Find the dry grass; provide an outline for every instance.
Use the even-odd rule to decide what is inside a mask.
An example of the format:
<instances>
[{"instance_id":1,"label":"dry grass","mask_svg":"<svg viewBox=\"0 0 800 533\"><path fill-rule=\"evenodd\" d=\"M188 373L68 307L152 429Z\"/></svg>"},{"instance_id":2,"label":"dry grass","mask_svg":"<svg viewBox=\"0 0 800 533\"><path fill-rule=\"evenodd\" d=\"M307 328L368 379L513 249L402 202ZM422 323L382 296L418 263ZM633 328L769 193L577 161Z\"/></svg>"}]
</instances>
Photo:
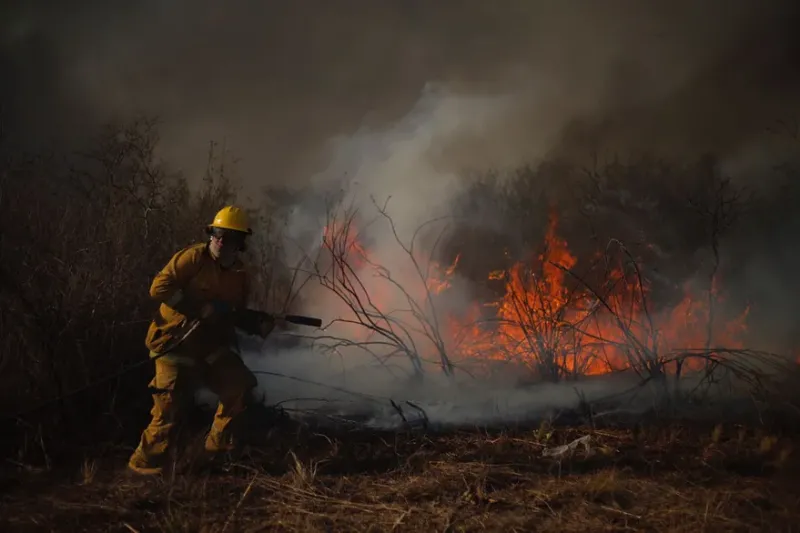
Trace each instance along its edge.
<instances>
[{"instance_id":1,"label":"dry grass","mask_svg":"<svg viewBox=\"0 0 800 533\"><path fill-rule=\"evenodd\" d=\"M537 428L498 432L474 431L435 435L353 432L320 434L309 430L273 432L265 443L237 460L210 468L190 470L156 479L142 479L125 472L122 453L74 466L74 470L6 477L0 523L6 531L609 531L790 531L800 523L800 463L792 452L798 437L739 427L692 427L672 424L668 427L629 429L559 429L542 431ZM568 443L590 434L588 450L581 445L563 457L543 457L543 450Z\"/></svg>"}]
</instances>

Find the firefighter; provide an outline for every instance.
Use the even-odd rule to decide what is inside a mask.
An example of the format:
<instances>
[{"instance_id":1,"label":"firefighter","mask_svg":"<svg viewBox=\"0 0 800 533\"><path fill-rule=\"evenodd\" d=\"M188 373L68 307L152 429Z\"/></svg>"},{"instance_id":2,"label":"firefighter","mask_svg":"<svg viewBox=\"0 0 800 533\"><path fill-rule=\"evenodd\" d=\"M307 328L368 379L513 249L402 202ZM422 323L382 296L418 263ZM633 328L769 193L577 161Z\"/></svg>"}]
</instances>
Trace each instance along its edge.
<instances>
[{"instance_id":1,"label":"firefighter","mask_svg":"<svg viewBox=\"0 0 800 533\"><path fill-rule=\"evenodd\" d=\"M211 428L205 440L205 451L212 455L232 450L234 446L233 421L244 411L250 392L257 384L256 378L231 347L235 342L236 310L245 308L249 286L248 276L239 254L244 250L247 237L252 234L246 212L238 207L228 205L218 212L207 229L208 241L179 250L155 277L150 288L150 297L161 305L149 327L145 342L155 363L155 374L149 386L153 391L152 419L142 434L138 446L129 460L128 467L139 474L159 474L162 470L175 426L198 386L206 386L219 397L219 402ZM267 337L279 321L266 315L258 324L249 325L255 334Z\"/></svg>"}]
</instances>

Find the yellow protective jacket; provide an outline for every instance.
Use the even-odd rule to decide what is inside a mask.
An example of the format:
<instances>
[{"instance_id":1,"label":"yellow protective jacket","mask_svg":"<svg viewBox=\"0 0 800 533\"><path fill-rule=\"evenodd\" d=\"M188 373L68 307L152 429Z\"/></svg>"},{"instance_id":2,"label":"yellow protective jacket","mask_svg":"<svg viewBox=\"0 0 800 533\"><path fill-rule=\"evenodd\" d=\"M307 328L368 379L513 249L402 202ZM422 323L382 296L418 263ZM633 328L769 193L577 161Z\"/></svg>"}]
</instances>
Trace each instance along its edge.
<instances>
[{"instance_id":1,"label":"yellow protective jacket","mask_svg":"<svg viewBox=\"0 0 800 533\"><path fill-rule=\"evenodd\" d=\"M185 248L176 253L163 269L155 276L150 289L150 297L161 304L148 330L145 343L151 352L159 354L169 350L173 338L181 336L190 322L199 317L203 304L214 302L225 302L233 311L245 308L249 289L249 276L239 259L231 268L222 268L211 255L205 242ZM180 351L185 354L198 357L204 357L217 349L230 344L235 339L234 322L232 318L224 318L213 323L204 322L180 344Z\"/></svg>"}]
</instances>

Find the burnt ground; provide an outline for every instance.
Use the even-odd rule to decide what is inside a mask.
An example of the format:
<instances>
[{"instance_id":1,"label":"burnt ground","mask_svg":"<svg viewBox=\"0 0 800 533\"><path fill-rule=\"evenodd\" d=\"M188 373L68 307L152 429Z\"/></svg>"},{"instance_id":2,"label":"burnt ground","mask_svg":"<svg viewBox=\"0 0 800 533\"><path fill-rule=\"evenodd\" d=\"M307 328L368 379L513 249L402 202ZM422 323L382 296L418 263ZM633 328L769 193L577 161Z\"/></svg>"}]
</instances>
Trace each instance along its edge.
<instances>
[{"instance_id":1,"label":"burnt ground","mask_svg":"<svg viewBox=\"0 0 800 533\"><path fill-rule=\"evenodd\" d=\"M474 429L443 432L384 432L287 426L275 427L241 456L210 465L195 460L189 450L174 470L158 478L140 478L124 470L129 447L111 447L49 469L37 469L11 461L5 462L0 495L0 531L304 531L592 531L692 531L800 531L800 435L796 431L763 429L755 426L665 423L655 425L604 429L535 427L497 430ZM589 443L559 457L547 457L542 451L588 435ZM200 442L196 436L188 449Z\"/></svg>"}]
</instances>

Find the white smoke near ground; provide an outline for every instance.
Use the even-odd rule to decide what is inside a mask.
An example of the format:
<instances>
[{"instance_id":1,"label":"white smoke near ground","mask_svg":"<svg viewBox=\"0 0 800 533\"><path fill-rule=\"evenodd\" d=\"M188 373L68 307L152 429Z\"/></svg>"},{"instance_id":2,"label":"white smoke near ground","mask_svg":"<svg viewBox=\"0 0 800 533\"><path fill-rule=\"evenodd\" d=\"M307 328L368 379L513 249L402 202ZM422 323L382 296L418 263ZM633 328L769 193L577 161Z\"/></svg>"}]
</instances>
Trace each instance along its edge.
<instances>
[{"instance_id":1,"label":"white smoke near ground","mask_svg":"<svg viewBox=\"0 0 800 533\"><path fill-rule=\"evenodd\" d=\"M357 366L358 355L355 351L351 360L332 360L310 350L269 351L269 347L261 354L245 352L245 360L258 374L260 387L268 405L278 405L292 413L315 416L321 414L348 418L357 417L364 424L387 429L422 420L435 426L487 425L491 424L523 422L555 416L562 412L576 409L583 401L591 403L619 394L630 396L640 382L634 374L607 375L568 384L540 383L532 387L517 387L510 371L504 379L485 381L458 374L452 380L441 373L431 372L420 385L397 379L378 365ZM639 403L631 412L642 412L652 406L655 389L639 390L638 398L650 400Z\"/></svg>"}]
</instances>

